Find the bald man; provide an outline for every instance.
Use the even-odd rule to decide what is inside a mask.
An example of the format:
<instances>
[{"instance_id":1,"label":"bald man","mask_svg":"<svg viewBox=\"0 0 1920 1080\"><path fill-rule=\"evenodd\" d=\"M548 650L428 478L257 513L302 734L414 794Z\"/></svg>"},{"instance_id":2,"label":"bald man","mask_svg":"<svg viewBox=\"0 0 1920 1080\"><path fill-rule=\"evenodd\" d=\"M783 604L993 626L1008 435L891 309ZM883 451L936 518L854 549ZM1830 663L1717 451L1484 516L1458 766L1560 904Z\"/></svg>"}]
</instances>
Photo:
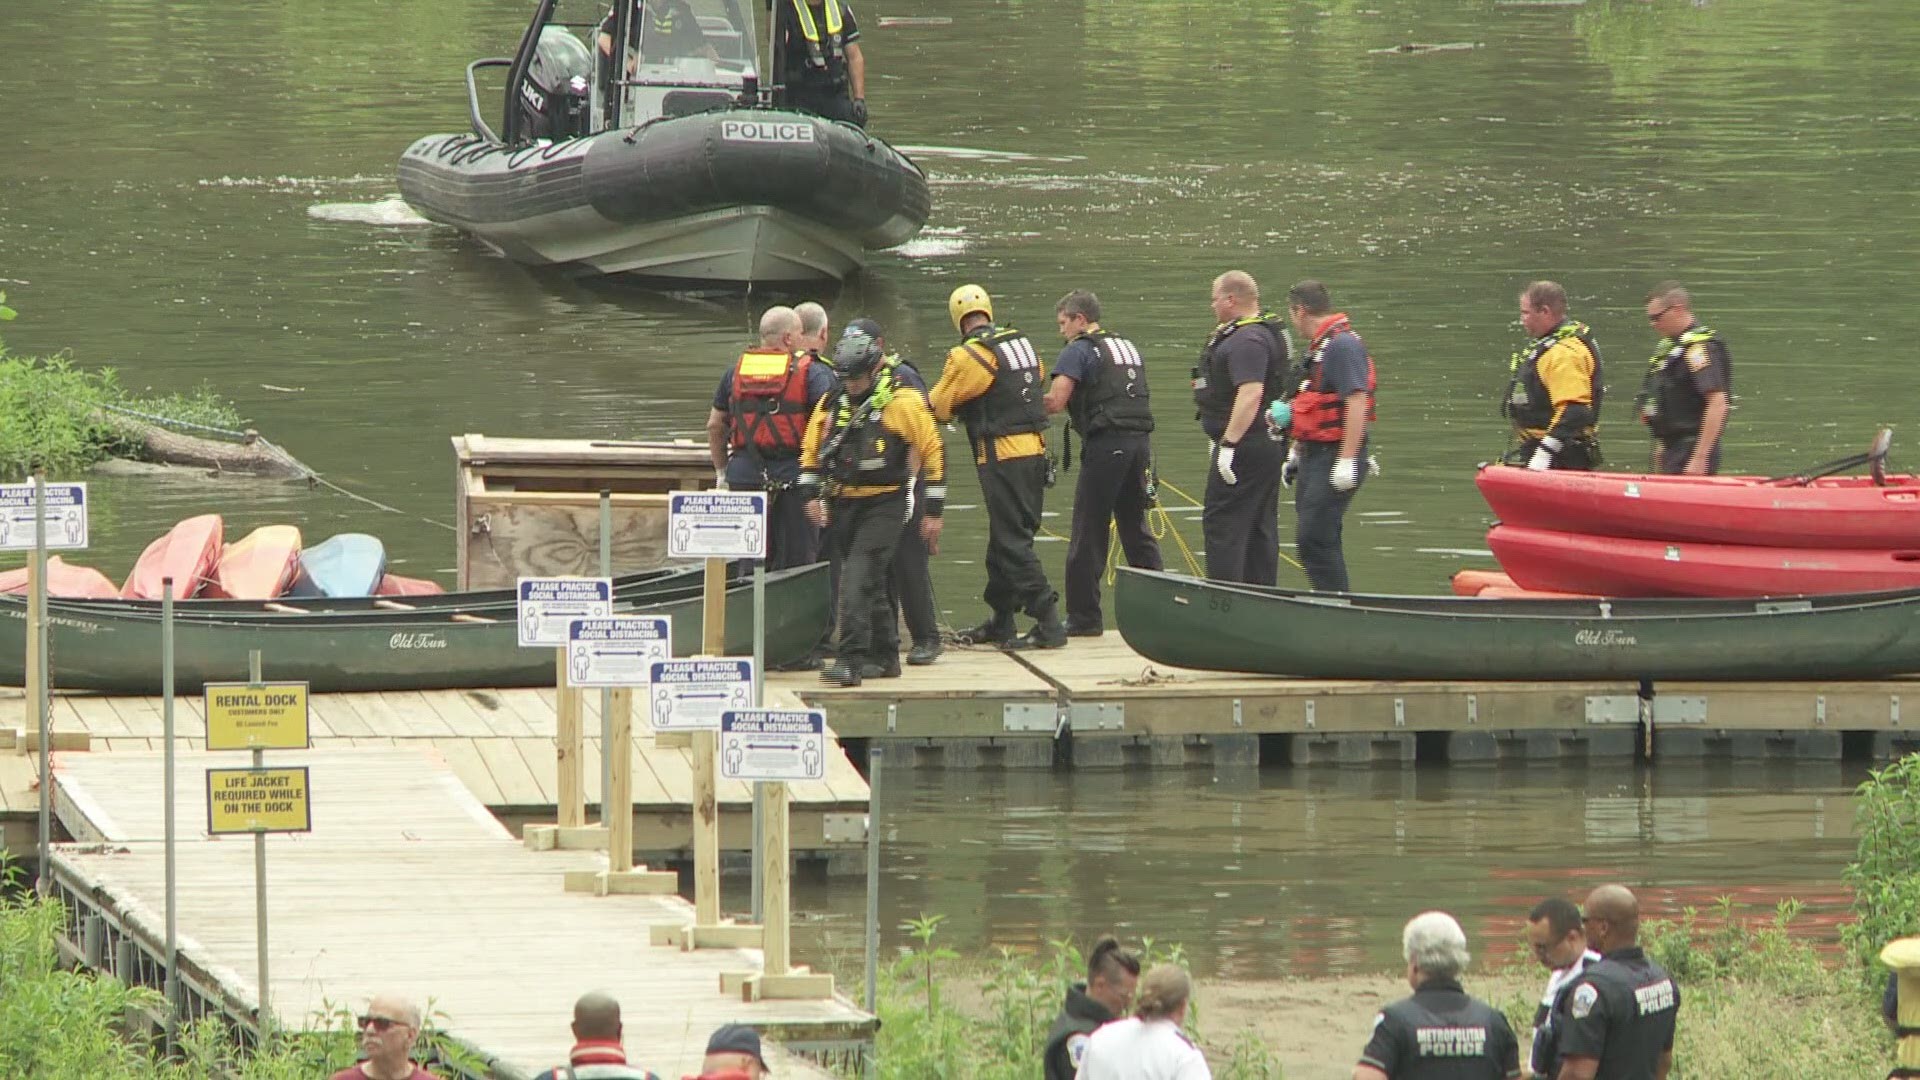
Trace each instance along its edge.
<instances>
[{"instance_id":1,"label":"bald man","mask_svg":"<svg viewBox=\"0 0 1920 1080\"><path fill-rule=\"evenodd\" d=\"M1220 581L1275 585L1278 579L1279 547L1277 516L1285 449L1271 434L1265 418L1268 403L1283 397L1291 346L1281 317L1262 310L1257 282L1247 272L1234 270L1222 274L1213 281L1210 300L1216 323L1192 376L1192 386L1197 418L1211 446L1202 518L1207 578Z\"/></svg>"},{"instance_id":2,"label":"bald man","mask_svg":"<svg viewBox=\"0 0 1920 1080\"><path fill-rule=\"evenodd\" d=\"M356 1018L361 1053L366 1057L353 1067L334 1073L330 1080L441 1080L436 1076L414 1062L412 1053L421 1033L422 1015L418 1006L401 996L385 994L373 997L365 1013Z\"/></svg>"},{"instance_id":3,"label":"bald man","mask_svg":"<svg viewBox=\"0 0 1920 1080\"><path fill-rule=\"evenodd\" d=\"M1555 1080L1664 1080L1669 1075L1680 997L1677 985L1637 944L1639 913L1637 897L1622 885L1603 885L1589 894L1582 912L1587 939L1603 957L1570 982L1556 1004L1552 1025L1560 1064Z\"/></svg>"},{"instance_id":4,"label":"bald man","mask_svg":"<svg viewBox=\"0 0 1920 1080\"><path fill-rule=\"evenodd\" d=\"M568 1066L557 1067L539 1075L536 1080L658 1080L655 1074L628 1062L622 1043L623 1028L619 1003L604 991L592 991L579 998L574 1007L571 1029L576 1042L570 1052Z\"/></svg>"}]
</instances>

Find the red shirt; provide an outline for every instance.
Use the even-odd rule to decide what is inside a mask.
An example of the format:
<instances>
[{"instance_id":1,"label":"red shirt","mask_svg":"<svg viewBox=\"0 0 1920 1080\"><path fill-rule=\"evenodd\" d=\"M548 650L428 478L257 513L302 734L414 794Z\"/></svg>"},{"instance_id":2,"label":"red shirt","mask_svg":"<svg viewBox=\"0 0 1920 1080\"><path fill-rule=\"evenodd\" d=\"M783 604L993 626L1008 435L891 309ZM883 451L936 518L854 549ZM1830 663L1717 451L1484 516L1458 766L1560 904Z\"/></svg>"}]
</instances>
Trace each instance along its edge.
<instances>
[{"instance_id":1,"label":"red shirt","mask_svg":"<svg viewBox=\"0 0 1920 1080\"><path fill-rule=\"evenodd\" d=\"M334 1074L329 1080L372 1080L363 1069L364 1062ZM408 1074L406 1080L442 1080L435 1075L429 1072L419 1065L410 1063L412 1067L412 1072Z\"/></svg>"}]
</instances>

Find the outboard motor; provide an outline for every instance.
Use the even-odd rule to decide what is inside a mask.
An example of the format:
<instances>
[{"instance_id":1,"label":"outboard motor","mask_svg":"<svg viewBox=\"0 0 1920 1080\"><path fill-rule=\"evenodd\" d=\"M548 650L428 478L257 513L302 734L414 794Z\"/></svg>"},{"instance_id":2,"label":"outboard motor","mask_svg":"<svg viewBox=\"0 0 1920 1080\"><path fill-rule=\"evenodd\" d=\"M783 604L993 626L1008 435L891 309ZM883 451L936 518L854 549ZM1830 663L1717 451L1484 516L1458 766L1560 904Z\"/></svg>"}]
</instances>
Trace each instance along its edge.
<instances>
[{"instance_id":1,"label":"outboard motor","mask_svg":"<svg viewBox=\"0 0 1920 1080\"><path fill-rule=\"evenodd\" d=\"M589 134L590 104L589 78L592 70L592 57L586 46L571 32L564 27L549 25L543 28L518 95L522 134L531 139L565 140Z\"/></svg>"}]
</instances>

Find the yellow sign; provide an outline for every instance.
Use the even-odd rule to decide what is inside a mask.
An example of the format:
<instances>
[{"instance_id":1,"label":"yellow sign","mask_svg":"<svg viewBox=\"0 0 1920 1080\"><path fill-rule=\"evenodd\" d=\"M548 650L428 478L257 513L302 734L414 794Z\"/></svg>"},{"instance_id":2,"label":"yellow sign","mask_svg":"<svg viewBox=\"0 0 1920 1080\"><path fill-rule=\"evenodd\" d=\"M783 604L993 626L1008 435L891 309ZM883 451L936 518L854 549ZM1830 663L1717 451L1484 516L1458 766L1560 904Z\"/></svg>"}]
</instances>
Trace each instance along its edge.
<instances>
[{"instance_id":1,"label":"yellow sign","mask_svg":"<svg viewBox=\"0 0 1920 1080\"><path fill-rule=\"evenodd\" d=\"M308 683L300 682L254 684L242 683L209 683L204 688L204 708L207 724L207 750L304 749L310 747Z\"/></svg>"},{"instance_id":2,"label":"yellow sign","mask_svg":"<svg viewBox=\"0 0 1920 1080\"><path fill-rule=\"evenodd\" d=\"M308 767L207 769L208 835L247 834L265 832L311 832Z\"/></svg>"}]
</instances>

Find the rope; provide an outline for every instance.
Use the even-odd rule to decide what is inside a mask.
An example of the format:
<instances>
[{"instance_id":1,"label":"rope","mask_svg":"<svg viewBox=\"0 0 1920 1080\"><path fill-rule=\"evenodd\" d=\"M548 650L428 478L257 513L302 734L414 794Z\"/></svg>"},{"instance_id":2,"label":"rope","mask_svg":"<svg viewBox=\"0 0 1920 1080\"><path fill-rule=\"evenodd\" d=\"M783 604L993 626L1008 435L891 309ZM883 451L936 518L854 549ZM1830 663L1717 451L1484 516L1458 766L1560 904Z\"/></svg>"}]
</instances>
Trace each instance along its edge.
<instances>
[{"instance_id":1,"label":"rope","mask_svg":"<svg viewBox=\"0 0 1920 1080\"><path fill-rule=\"evenodd\" d=\"M1204 504L1162 477L1159 481L1160 485L1187 500L1188 504L1195 507L1203 507ZM1291 556L1287 555L1284 551L1279 551L1279 557L1293 567L1304 573L1305 569L1301 563ZM1174 534L1184 552L1186 549L1184 541L1180 539L1176 529ZM1156 507L1164 516L1166 512L1163 508ZM1202 576L1199 572L1195 570L1196 576Z\"/></svg>"},{"instance_id":2,"label":"rope","mask_svg":"<svg viewBox=\"0 0 1920 1080\"><path fill-rule=\"evenodd\" d=\"M243 442L247 439L247 432L196 423L145 412L109 403L102 403L97 406L104 410L138 418L156 425L207 432L223 436L232 441ZM70 397L65 400L74 401Z\"/></svg>"}]
</instances>

